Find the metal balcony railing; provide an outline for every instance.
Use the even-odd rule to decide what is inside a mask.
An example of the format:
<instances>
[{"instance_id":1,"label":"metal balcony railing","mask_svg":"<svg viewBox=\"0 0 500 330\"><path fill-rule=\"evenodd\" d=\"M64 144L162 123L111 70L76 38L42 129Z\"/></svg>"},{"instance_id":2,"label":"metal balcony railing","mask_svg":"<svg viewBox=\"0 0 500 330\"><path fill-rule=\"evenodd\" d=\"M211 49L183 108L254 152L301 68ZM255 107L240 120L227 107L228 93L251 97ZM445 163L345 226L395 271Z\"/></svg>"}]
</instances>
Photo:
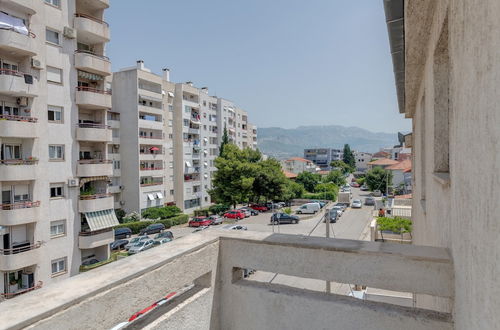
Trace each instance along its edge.
<instances>
[{"instance_id":1,"label":"metal balcony railing","mask_svg":"<svg viewBox=\"0 0 500 330\"><path fill-rule=\"evenodd\" d=\"M23 202L19 202L11 204L0 204L0 209L3 210L12 210L30 208L39 207L40 205L40 201L25 201Z\"/></svg>"}]
</instances>

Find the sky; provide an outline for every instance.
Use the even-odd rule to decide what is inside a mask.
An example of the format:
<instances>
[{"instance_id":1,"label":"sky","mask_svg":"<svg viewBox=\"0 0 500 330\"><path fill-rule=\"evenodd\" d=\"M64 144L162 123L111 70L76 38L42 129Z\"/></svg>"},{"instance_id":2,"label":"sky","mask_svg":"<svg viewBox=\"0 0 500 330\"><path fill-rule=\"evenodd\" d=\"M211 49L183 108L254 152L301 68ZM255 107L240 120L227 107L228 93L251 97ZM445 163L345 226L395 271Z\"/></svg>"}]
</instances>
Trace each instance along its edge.
<instances>
[{"instance_id":1,"label":"sky","mask_svg":"<svg viewBox=\"0 0 500 330\"><path fill-rule=\"evenodd\" d=\"M208 86L210 94L231 100L249 113L249 120L259 127L276 127L291 128L307 125L333 125L354 126L378 132L410 131L411 122L398 113L395 86L382 0L361 0L351 1L329 0L153 0L114 0L105 14L111 28L111 40L107 49L114 71L135 65L137 60L144 59L146 67L159 74L164 67L171 70L171 81L178 82L193 81L196 87Z\"/></svg>"}]
</instances>

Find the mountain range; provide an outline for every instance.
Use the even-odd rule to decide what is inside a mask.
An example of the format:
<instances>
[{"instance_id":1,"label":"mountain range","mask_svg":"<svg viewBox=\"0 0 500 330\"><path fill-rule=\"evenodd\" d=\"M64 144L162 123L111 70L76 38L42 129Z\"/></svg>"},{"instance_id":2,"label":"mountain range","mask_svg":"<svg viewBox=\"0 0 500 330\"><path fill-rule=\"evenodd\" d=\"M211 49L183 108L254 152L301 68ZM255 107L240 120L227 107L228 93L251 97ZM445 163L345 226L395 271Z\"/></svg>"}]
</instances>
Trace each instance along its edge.
<instances>
[{"instance_id":1,"label":"mountain range","mask_svg":"<svg viewBox=\"0 0 500 330\"><path fill-rule=\"evenodd\" d=\"M291 129L287 129L276 127L262 128L258 128L258 149L265 154L279 159L283 159L295 156L303 157L303 150L307 148L318 148L322 147L341 148L347 143L353 150L368 152L375 152L384 147L391 147L398 144L397 133L378 133L356 127L348 127L337 125L330 125L326 126L301 126Z\"/></svg>"}]
</instances>

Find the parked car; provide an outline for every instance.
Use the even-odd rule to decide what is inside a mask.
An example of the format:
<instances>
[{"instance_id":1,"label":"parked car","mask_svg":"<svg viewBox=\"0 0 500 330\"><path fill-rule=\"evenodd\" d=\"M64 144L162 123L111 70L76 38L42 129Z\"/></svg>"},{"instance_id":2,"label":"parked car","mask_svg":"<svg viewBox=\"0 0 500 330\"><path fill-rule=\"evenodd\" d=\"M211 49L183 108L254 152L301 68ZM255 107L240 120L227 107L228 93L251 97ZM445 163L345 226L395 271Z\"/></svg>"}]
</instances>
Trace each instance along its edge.
<instances>
[{"instance_id":1,"label":"parked car","mask_svg":"<svg viewBox=\"0 0 500 330\"><path fill-rule=\"evenodd\" d=\"M365 205L375 205L375 198L371 197L366 197L365 200Z\"/></svg>"},{"instance_id":2,"label":"parked car","mask_svg":"<svg viewBox=\"0 0 500 330\"><path fill-rule=\"evenodd\" d=\"M328 218L330 223L336 223L340 216L338 212L340 211L337 209L332 208L331 210L330 208L328 215L327 213L327 218ZM326 218L325 221L323 222L326 222Z\"/></svg>"},{"instance_id":3,"label":"parked car","mask_svg":"<svg viewBox=\"0 0 500 330\"><path fill-rule=\"evenodd\" d=\"M357 199L354 199L351 204L351 207L354 208L362 208L362 204L361 200Z\"/></svg>"},{"instance_id":4,"label":"parked car","mask_svg":"<svg viewBox=\"0 0 500 330\"><path fill-rule=\"evenodd\" d=\"M208 217L212 222L212 225L218 225L223 223L223 218L221 216L217 215L212 215Z\"/></svg>"},{"instance_id":5,"label":"parked car","mask_svg":"<svg viewBox=\"0 0 500 330\"><path fill-rule=\"evenodd\" d=\"M271 216L270 222L275 224L288 223L297 224L299 221L299 217L298 217L294 215L290 215L286 213L276 213Z\"/></svg>"},{"instance_id":6,"label":"parked car","mask_svg":"<svg viewBox=\"0 0 500 330\"><path fill-rule=\"evenodd\" d=\"M277 203L280 207L281 208L285 207L286 205L286 203L284 202L277 202L276 205Z\"/></svg>"},{"instance_id":7,"label":"parked car","mask_svg":"<svg viewBox=\"0 0 500 330\"><path fill-rule=\"evenodd\" d=\"M139 233L139 235L147 235L157 233L159 233L165 230L165 225L161 223L155 223L149 225L145 228L142 229Z\"/></svg>"},{"instance_id":8,"label":"parked car","mask_svg":"<svg viewBox=\"0 0 500 330\"><path fill-rule=\"evenodd\" d=\"M117 250L124 249L125 247L129 242L129 240L121 239L119 240L117 240L111 243L110 244L110 249L113 250Z\"/></svg>"},{"instance_id":9,"label":"parked car","mask_svg":"<svg viewBox=\"0 0 500 330\"><path fill-rule=\"evenodd\" d=\"M131 247L128 251L129 254L136 254L140 252L142 252L151 248L154 247L154 242L152 239L148 239L150 240L143 241L136 244Z\"/></svg>"},{"instance_id":10,"label":"parked car","mask_svg":"<svg viewBox=\"0 0 500 330\"><path fill-rule=\"evenodd\" d=\"M118 228L114 230L114 232L115 240L119 239L128 238L132 236L132 232L130 228L123 227L125 228Z\"/></svg>"},{"instance_id":11,"label":"parked car","mask_svg":"<svg viewBox=\"0 0 500 330\"><path fill-rule=\"evenodd\" d=\"M360 188L361 191L367 191L370 189L365 185L363 184Z\"/></svg>"},{"instance_id":12,"label":"parked car","mask_svg":"<svg viewBox=\"0 0 500 330\"><path fill-rule=\"evenodd\" d=\"M373 195L371 196L377 197L381 197L382 195L381 191L379 190L374 190L371 194Z\"/></svg>"},{"instance_id":13,"label":"parked car","mask_svg":"<svg viewBox=\"0 0 500 330\"><path fill-rule=\"evenodd\" d=\"M306 203L299 207L296 212L298 214L314 214L320 210L320 204L318 203Z\"/></svg>"},{"instance_id":14,"label":"parked car","mask_svg":"<svg viewBox=\"0 0 500 330\"><path fill-rule=\"evenodd\" d=\"M127 251L134 245L141 242L146 241L150 239L150 237L146 235L142 235L144 236L139 236L131 239L127 245L125 245L125 250L127 250Z\"/></svg>"},{"instance_id":15,"label":"parked car","mask_svg":"<svg viewBox=\"0 0 500 330\"><path fill-rule=\"evenodd\" d=\"M159 234L155 235L153 239L156 240L163 238L170 238L172 241L174 238L174 236L172 232L170 231L164 231L166 232L157 233Z\"/></svg>"},{"instance_id":16,"label":"parked car","mask_svg":"<svg viewBox=\"0 0 500 330\"><path fill-rule=\"evenodd\" d=\"M172 239L170 238L168 238L164 237L166 238L162 238L155 240L153 240L153 245L158 246L156 245L161 245L172 241Z\"/></svg>"},{"instance_id":17,"label":"parked car","mask_svg":"<svg viewBox=\"0 0 500 330\"><path fill-rule=\"evenodd\" d=\"M342 216L345 209L341 206L335 206L330 210L336 211L339 218L340 217Z\"/></svg>"},{"instance_id":18,"label":"parked car","mask_svg":"<svg viewBox=\"0 0 500 330\"><path fill-rule=\"evenodd\" d=\"M251 212L245 209L241 208L239 209L237 209L245 214L245 218L247 218L251 216Z\"/></svg>"},{"instance_id":19,"label":"parked car","mask_svg":"<svg viewBox=\"0 0 500 330\"><path fill-rule=\"evenodd\" d=\"M313 200L310 202L314 203L318 203L320 206L320 208L322 208L328 203L326 203L322 201L317 200Z\"/></svg>"},{"instance_id":20,"label":"parked car","mask_svg":"<svg viewBox=\"0 0 500 330\"><path fill-rule=\"evenodd\" d=\"M201 227L197 227L193 232L194 233L202 231L210 228L210 226L199 226Z\"/></svg>"},{"instance_id":21,"label":"parked car","mask_svg":"<svg viewBox=\"0 0 500 330\"><path fill-rule=\"evenodd\" d=\"M244 207L240 209L244 210L248 210L251 214L253 216L255 216L259 214L259 211L255 210L250 207Z\"/></svg>"},{"instance_id":22,"label":"parked car","mask_svg":"<svg viewBox=\"0 0 500 330\"><path fill-rule=\"evenodd\" d=\"M347 209L348 205L345 203L337 203L333 206L335 207L339 207L343 210L341 211L345 211Z\"/></svg>"},{"instance_id":23,"label":"parked car","mask_svg":"<svg viewBox=\"0 0 500 330\"><path fill-rule=\"evenodd\" d=\"M259 211L260 212L264 212L268 211L268 208L266 206L257 204L252 204L250 207L255 210Z\"/></svg>"},{"instance_id":24,"label":"parked car","mask_svg":"<svg viewBox=\"0 0 500 330\"><path fill-rule=\"evenodd\" d=\"M358 188L360 187L360 184L356 182L352 182L354 183L351 183L351 187Z\"/></svg>"},{"instance_id":25,"label":"parked car","mask_svg":"<svg viewBox=\"0 0 500 330\"><path fill-rule=\"evenodd\" d=\"M193 227L208 226L212 224L212 220L207 217L203 217L199 216L200 217L194 217L193 219L189 221L188 225L189 227Z\"/></svg>"},{"instance_id":26,"label":"parked car","mask_svg":"<svg viewBox=\"0 0 500 330\"><path fill-rule=\"evenodd\" d=\"M247 227L240 225L227 225L223 227L223 229L228 230L247 230Z\"/></svg>"},{"instance_id":27,"label":"parked car","mask_svg":"<svg viewBox=\"0 0 500 330\"><path fill-rule=\"evenodd\" d=\"M87 266L95 264L100 262L100 261L94 258L90 259L88 259L84 261L83 261L81 265L83 266Z\"/></svg>"},{"instance_id":28,"label":"parked car","mask_svg":"<svg viewBox=\"0 0 500 330\"><path fill-rule=\"evenodd\" d=\"M265 206L266 206L268 210L277 210L281 208L281 204L277 203L268 202Z\"/></svg>"},{"instance_id":29,"label":"parked car","mask_svg":"<svg viewBox=\"0 0 500 330\"><path fill-rule=\"evenodd\" d=\"M240 220L245 218L245 213L239 210L233 210L224 214L224 217L227 218L235 219Z\"/></svg>"}]
</instances>

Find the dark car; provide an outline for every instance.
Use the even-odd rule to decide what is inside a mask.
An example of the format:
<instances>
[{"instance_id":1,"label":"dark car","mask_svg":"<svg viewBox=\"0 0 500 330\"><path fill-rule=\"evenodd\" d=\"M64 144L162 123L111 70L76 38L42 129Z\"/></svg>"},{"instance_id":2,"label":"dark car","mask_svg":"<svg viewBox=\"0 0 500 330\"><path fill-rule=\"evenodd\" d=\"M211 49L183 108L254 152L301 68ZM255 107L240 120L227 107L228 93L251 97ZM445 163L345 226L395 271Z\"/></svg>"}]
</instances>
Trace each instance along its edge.
<instances>
[{"instance_id":1,"label":"dark car","mask_svg":"<svg viewBox=\"0 0 500 330\"><path fill-rule=\"evenodd\" d=\"M375 205L375 199L372 197L366 197L365 200L365 205Z\"/></svg>"},{"instance_id":2,"label":"dark car","mask_svg":"<svg viewBox=\"0 0 500 330\"><path fill-rule=\"evenodd\" d=\"M110 246L111 250L118 250L125 249L125 247L129 242L129 240L123 239L119 239L121 240L117 240L111 243L110 242Z\"/></svg>"},{"instance_id":3,"label":"dark car","mask_svg":"<svg viewBox=\"0 0 500 330\"><path fill-rule=\"evenodd\" d=\"M264 205L268 208L266 209L273 210L277 210L281 208L281 205L282 204L269 202Z\"/></svg>"},{"instance_id":4,"label":"dark car","mask_svg":"<svg viewBox=\"0 0 500 330\"><path fill-rule=\"evenodd\" d=\"M100 261L94 258L90 259L88 259L82 262L82 266L87 266L95 264L100 262Z\"/></svg>"},{"instance_id":5,"label":"dark car","mask_svg":"<svg viewBox=\"0 0 500 330\"><path fill-rule=\"evenodd\" d=\"M147 227L142 229L139 233L139 235L148 235L156 233L159 233L166 229L164 225L160 223L155 223L157 224L152 224L147 226Z\"/></svg>"},{"instance_id":6,"label":"dark car","mask_svg":"<svg viewBox=\"0 0 500 330\"><path fill-rule=\"evenodd\" d=\"M125 228L116 228L114 232L115 240L127 238L132 236L132 232L130 228L123 227Z\"/></svg>"},{"instance_id":7,"label":"dark car","mask_svg":"<svg viewBox=\"0 0 500 330\"><path fill-rule=\"evenodd\" d=\"M166 232L157 233L159 234L155 235L153 239L156 240L163 238L169 238L173 240L174 238L174 236L172 232L170 231L164 231Z\"/></svg>"},{"instance_id":8,"label":"dark car","mask_svg":"<svg viewBox=\"0 0 500 330\"><path fill-rule=\"evenodd\" d=\"M330 209L328 214L325 215L329 220L330 223L336 223L339 217L339 213L338 213L337 209L331 208L333 209ZM323 221L326 222L326 221L327 220Z\"/></svg>"},{"instance_id":9,"label":"dark car","mask_svg":"<svg viewBox=\"0 0 500 330\"><path fill-rule=\"evenodd\" d=\"M298 217L294 215L290 215L286 213L276 213L271 216L271 221L269 222L276 224L286 223L290 223L297 224L299 221L299 217Z\"/></svg>"}]
</instances>

